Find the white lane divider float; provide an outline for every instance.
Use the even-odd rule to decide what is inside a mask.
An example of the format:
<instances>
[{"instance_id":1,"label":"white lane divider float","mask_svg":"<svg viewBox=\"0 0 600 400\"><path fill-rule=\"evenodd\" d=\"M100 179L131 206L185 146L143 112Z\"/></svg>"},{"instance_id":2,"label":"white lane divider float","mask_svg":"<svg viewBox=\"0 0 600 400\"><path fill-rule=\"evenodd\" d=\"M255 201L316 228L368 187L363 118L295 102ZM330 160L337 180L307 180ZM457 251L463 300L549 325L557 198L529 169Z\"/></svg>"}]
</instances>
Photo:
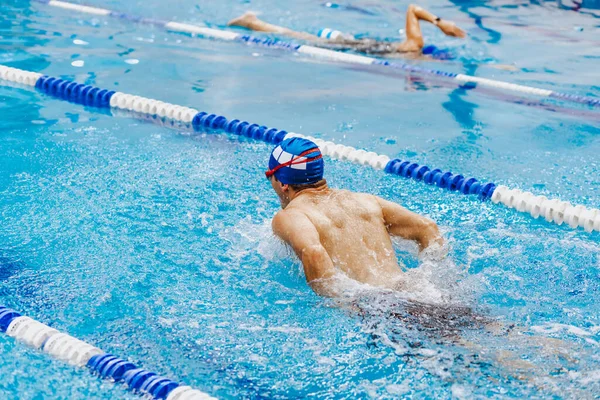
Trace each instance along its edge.
<instances>
[{"instance_id":1,"label":"white lane divider float","mask_svg":"<svg viewBox=\"0 0 600 400\"><path fill-rule=\"evenodd\" d=\"M80 367L86 366L101 377L113 380L114 382L123 383L130 389L142 395L155 399L178 400L210 400L215 399L207 394L158 375L149 371L136 367L133 363L108 354L96 347L55 329L6 307L0 305L0 330L19 341L75 366Z\"/></svg>"}]
</instances>

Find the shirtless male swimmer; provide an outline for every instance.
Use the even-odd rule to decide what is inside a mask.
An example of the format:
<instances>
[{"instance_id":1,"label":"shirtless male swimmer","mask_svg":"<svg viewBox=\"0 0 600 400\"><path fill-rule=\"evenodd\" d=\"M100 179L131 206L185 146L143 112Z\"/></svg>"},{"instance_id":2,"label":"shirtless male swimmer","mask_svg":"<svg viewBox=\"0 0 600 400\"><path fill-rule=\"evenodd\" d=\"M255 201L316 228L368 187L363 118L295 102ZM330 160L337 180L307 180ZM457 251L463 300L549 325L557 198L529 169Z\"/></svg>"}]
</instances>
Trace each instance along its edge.
<instances>
[{"instance_id":1,"label":"shirtless male swimmer","mask_svg":"<svg viewBox=\"0 0 600 400\"><path fill-rule=\"evenodd\" d=\"M465 32L450 21L439 18L421 7L410 4L407 10L405 30L407 39L402 42L394 42L378 41L371 39L357 39L344 35L337 31L329 31L327 35L319 34L325 38L302 32L297 32L290 29L267 23L257 18L254 13L248 12L241 16L230 21L227 26L238 26L256 31L280 34L300 39L312 41L318 44L346 46L351 48L358 52L387 56L397 55L401 53L411 53L416 54L425 53L423 36L420 27L419 20L423 20L431 23L438 27L445 35L461 38L465 38ZM429 46L432 53L436 47Z\"/></svg>"},{"instance_id":2,"label":"shirtless male swimmer","mask_svg":"<svg viewBox=\"0 0 600 400\"><path fill-rule=\"evenodd\" d=\"M311 141L298 137L285 140L272 151L266 175L280 200L282 208L273 218L272 225L274 233L292 247L302 262L307 282L317 294L338 299L344 296L336 282L340 273L356 281L376 287L396 290L404 288L403 275L395 255L390 236L397 236L417 242L421 251L431 245L442 246L444 242L435 223L396 204L372 195L328 188L323 176L324 163L318 146ZM520 379L534 379L546 376L545 370L520 357L520 353L501 348L491 352L487 346L461 339L462 328L484 328L493 335L507 336L512 346L519 345L541 347L548 363L555 358L562 364L566 360L577 363L570 345L559 340L521 333L522 329L479 315L468 307L457 305L439 305L417 302L411 300L389 310L390 317L423 329L438 340L444 338L480 354L489 354Z\"/></svg>"},{"instance_id":3,"label":"shirtless male swimmer","mask_svg":"<svg viewBox=\"0 0 600 400\"><path fill-rule=\"evenodd\" d=\"M266 175L280 200L282 208L273 218L272 225L275 234L290 245L302 262L307 282L317 294L329 297L338 297L334 276L340 272L359 282L382 288L398 289L402 287L402 272L399 266L390 237L392 235L416 241L421 251L434 243L442 246L443 242L435 223L396 204L372 195L329 188L323 177L324 162L318 146L311 141L298 137L285 140L273 150L269 160L269 168Z\"/></svg>"}]
</instances>

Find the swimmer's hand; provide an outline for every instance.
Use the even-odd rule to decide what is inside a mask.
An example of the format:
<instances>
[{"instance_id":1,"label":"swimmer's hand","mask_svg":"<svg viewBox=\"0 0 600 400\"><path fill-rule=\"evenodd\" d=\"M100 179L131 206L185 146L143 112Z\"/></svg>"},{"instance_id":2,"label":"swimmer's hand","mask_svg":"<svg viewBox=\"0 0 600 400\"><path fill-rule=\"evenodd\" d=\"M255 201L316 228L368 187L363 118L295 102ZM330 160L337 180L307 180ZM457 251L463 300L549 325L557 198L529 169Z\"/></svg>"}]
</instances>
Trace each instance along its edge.
<instances>
[{"instance_id":1,"label":"swimmer's hand","mask_svg":"<svg viewBox=\"0 0 600 400\"><path fill-rule=\"evenodd\" d=\"M444 33L449 36L461 38L465 38L466 34L466 33L453 22L446 20L441 19L437 24L438 28Z\"/></svg>"},{"instance_id":2,"label":"swimmer's hand","mask_svg":"<svg viewBox=\"0 0 600 400\"><path fill-rule=\"evenodd\" d=\"M440 262L446 259L449 251L448 246L446 242L438 241L434 241L431 245L424 249L420 252L418 257L421 262Z\"/></svg>"}]
</instances>

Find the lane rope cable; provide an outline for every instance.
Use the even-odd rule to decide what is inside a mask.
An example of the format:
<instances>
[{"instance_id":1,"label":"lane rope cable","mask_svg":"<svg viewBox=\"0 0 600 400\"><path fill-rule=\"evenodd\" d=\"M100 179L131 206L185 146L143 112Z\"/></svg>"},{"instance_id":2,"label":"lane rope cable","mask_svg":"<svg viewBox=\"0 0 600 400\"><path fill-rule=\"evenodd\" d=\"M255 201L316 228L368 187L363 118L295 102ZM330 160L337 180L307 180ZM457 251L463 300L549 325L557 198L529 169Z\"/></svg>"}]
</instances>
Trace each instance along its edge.
<instances>
[{"instance_id":1,"label":"lane rope cable","mask_svg":"<svg viewBox=\"0 0 600 400\"><path fill-rule=\"evenodd\" d=\"M344 160L378 169L390 174L420 181L451 191L455 191L467 195L475 195L482 201L490 200L521 212L530 214L533 218L544 217L546 221L561 225L565 223L573 229L582 228L587 232L600 231L600 210L596 208L588 208L582 205L574 205L569 202L537 195L530 192L489 182L481 182L477 179L415 163L409 160L391 159L387 156L316 138L234 119L230 120L223 116L143 97L112 91L36 73L0 65L0 79L33 87L52 97L88 106L121 109L189 124L198 132L205 129L218 130L277 145L286 138L296 136L308 138L318 145L322 153L333 159Z\"/></svg>"},{"instance_id":2,"label":"lane rope cable","mask_svg":"<svg viewBox=\"0 0 600 400\"><path fill-rule=\"evenodd\" d=\"M118 384L126 384L127 388L147 398L171 400L217 400L204 392L180 384L150 371L138 367L133 363L109 354L94 346L48 326L29 317L23 316L15 310L0 305L0 331L19 341L75 366L81 367L85 366L102 378L109 379Z\"/></svg>"}]
</instances>

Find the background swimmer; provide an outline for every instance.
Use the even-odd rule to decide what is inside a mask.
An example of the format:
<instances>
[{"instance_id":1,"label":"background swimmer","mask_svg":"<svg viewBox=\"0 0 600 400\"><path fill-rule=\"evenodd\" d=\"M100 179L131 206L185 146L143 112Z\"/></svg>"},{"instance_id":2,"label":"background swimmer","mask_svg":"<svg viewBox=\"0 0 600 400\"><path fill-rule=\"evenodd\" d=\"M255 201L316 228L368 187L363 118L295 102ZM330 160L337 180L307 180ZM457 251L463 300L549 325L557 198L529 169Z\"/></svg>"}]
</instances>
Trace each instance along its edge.
<instances>
[{"instance_id":1,"label":"background swimmer","mask_svg":"<svg viewBox=\"0 0 600 400\"><path fill-rule=\"evenodd\" d=\"M254 13L248 12L241 16L230 21L227 26L238 26L261 32L277 33L305 40L310 40L322 45L335 45L348 47L358 52L386 56L390 56L405 53L434 53L434 47L428 46L425 51L423 37L420 27L419 20L423 20L434 24L444 33L449 36L461 38L466 37L465 32L454 23L437 17L421 7L410 4L407 10L405 31L407 38L401 42L378 41L373 39L357 39L353 37L344 35L336 31L330 31L324 38L303 32L299 32L283 27L267 23L259 19Z\"/></svg>"}]
</instances>

